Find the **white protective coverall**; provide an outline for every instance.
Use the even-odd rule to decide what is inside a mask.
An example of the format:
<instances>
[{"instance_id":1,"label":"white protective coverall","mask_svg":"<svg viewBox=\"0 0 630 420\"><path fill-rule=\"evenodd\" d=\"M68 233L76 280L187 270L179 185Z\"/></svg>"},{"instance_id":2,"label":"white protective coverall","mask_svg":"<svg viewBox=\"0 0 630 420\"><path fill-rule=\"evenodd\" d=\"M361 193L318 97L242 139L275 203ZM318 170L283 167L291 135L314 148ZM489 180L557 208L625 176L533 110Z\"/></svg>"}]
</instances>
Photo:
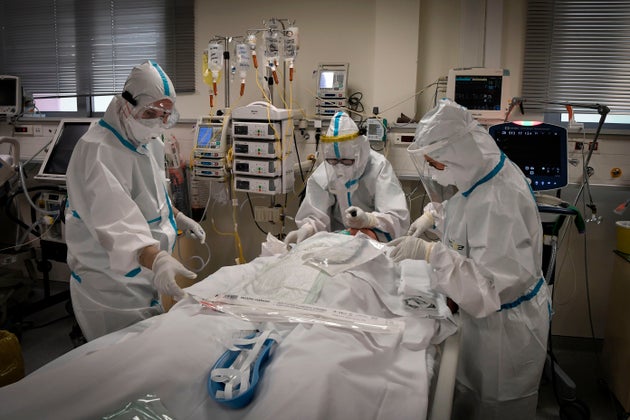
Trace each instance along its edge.
<instances>
[{"instance_id":1,"label":"white protective coverall","mask_svg":"<svg viewBox=\"0 0 630 420\"><path fill-rule=\"evenodd\" d=\"M455 419L535 419L538 388L545 360L551 313L550 293L543 278L542 263L543 236L541 223L533 194L524 175L498 148L486 129L480 126L466 109L449 100L442 100L437 107L427 113L418 125L414 143L408 149L418 167L425 163L424 154L446 165L444 171L434 171L434 178L443 185L454 184L459 191L440 205L432 207L444 212L437 218L443 221L437 224L441 241L434 244L430 251L431 285L455 301L460 306L462 338L453 413Z\"/></svg>"},{"instance_id":2,"label":"white protective coverall","mask_svg":"<svg viewBox=\"0 0 630 420\"><path fill-rule=\"evenodd\" d=\"M129 122L130 105L119 94L111 102L103 118L88 131L78 142L70 160L67 172L68 204L66 210L66 240L68 248L67 262L71 270L70 289L74 313L84 335L89 340L163 312L153 280L153 272L139 264L139 252L145 247L154 245L170 254L175 242L177 231L172 205L168 196L164 167L164 147L161 140L138 138ZM146 62L133 69L124 87L139 101L135 108L166 97L175 102L175 91L171 81L158 65L152 62Z\"/></svg>"},{"instance_id":3,"label":"white protective coverall","mask_svg":"<svg viewBox=\"0 0 630 420\"><path fill-rule=\"evenodd\" d=\"M354 121L344 112L339 112L332 117L326 136L322 140L324 157L324 161L314 172L307 182L305 197L298 210L295 220L298 228L304 228L310 225L311 234L322 231L337 231L348 227L344 220L344 213L351 206L357 207L366 212L370 212L371 229L388 241L405 233L409 226L409 211L403 190L390 162L382 155L372 150L366 137L358 134L359 130ZM353 165L347 167L340 163L334 166L328 163L325 159L344 159L355 159Z\"/></svg>"}]
</instances>

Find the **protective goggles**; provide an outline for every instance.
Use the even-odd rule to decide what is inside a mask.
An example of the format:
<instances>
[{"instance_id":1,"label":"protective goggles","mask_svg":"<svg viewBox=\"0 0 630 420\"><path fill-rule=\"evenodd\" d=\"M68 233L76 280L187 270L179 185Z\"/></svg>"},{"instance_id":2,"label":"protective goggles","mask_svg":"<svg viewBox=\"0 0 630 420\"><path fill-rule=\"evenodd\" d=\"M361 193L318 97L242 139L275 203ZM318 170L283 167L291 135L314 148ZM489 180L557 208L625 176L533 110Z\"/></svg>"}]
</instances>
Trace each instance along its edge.
<instances>
[{"instance_id":1,"label":"protective goggles","mask_svg":"<svg viewBox=\"0 0 630 420\"><path fill-rule=\"evenodd\" d=\"M351 166L355 163L355 159L343 158L339 159L335 158L326 158L325 161L331 165L335 166L336 165L340 163L341 164L347 166Z\"/></svg>"},{"instance_id":2,"label":"protective goggles","mask_svg":"<svg viewBox=\"0 0 630 420\"><path fill-rule=\"evenodd\" d=\"M179 114L174 107L169 109L154 105L146 105L136 112L136 118L141 124L148 125L153 125L152 121L158 120L161 127L166 128L170 128L174 126L179 119Z\"/></svg>"}]
</instances>

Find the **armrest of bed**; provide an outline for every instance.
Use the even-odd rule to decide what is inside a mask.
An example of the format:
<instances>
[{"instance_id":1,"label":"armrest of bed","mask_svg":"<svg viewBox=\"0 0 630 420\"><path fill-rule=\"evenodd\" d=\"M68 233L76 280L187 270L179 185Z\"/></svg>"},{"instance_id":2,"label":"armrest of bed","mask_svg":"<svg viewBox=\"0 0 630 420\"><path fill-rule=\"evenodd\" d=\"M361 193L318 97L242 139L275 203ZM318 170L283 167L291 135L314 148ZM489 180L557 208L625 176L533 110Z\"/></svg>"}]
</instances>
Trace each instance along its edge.
<instances>
[{"instance_id":1,"label":"armrest of bed","mask_svg":"<svg viewBox=\"0 0 630 420\"><path fill-rule=\"evenodd\" d=\"M456 333L450 336L445 340L440 360L438 374L437 382L435 387L434 398L431 405L431 411L429 417L430 420L450 420L454 393L460 343L460 333L458 329Z\"/></svg>"}]
</instances>

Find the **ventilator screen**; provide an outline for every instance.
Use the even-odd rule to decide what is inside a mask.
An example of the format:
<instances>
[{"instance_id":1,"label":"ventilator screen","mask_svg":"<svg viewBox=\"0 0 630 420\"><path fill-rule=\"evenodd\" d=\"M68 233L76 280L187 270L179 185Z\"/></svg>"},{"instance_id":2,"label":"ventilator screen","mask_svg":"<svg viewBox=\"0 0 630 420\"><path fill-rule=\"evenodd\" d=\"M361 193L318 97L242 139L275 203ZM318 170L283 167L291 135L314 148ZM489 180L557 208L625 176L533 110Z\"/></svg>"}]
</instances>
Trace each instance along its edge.
<instances>
[{"instance_id":1,"label":"ventilator screen","mask_svg":"<svg viewBox=\"0 0 630 420\"><path fill-rule=\"evenodd\" d=\"M490 126L489 132L505 155L517 165L531 182L531 186L534 191L557 189L566 186L568 182L567 165L568 160L567 151L567 133L565 128L544 123L527 121L512 122Z\"/></svg>"}]
</instances>

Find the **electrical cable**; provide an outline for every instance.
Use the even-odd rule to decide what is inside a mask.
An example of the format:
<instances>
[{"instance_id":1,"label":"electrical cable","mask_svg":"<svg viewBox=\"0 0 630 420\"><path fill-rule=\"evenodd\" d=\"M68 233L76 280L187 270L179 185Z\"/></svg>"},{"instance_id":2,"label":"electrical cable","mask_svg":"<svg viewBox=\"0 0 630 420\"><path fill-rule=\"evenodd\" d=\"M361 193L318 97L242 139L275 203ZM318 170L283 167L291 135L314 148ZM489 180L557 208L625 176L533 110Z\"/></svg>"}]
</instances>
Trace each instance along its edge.
<instances>
[{"instance_id":1,"label":"electrical cable","mask_svg":"<svg viewBox=\"0 0 630 420\"><path fill-rule=\"evenodd\" d=\"M304 174L302 169L301 160L299 153L296 136L294 130L293 135L294 149L295 149L298 165L301 177L303 184L305 180Z\"/></svg>"},{"instance_id":2,"label":"electrical cable","mask_svg":"<svg viewBox=\"0 0 630 420\"><path fill-rule=\"evenodd\" d=\"M250 207L252 218L255 224L260 231L265 235L269 234L265 231L264 230L258 223L255 218L255 214L254 210L253 205L250 198L249 193L246 193L250 206Z\"/></svg>"}]
</instances>

